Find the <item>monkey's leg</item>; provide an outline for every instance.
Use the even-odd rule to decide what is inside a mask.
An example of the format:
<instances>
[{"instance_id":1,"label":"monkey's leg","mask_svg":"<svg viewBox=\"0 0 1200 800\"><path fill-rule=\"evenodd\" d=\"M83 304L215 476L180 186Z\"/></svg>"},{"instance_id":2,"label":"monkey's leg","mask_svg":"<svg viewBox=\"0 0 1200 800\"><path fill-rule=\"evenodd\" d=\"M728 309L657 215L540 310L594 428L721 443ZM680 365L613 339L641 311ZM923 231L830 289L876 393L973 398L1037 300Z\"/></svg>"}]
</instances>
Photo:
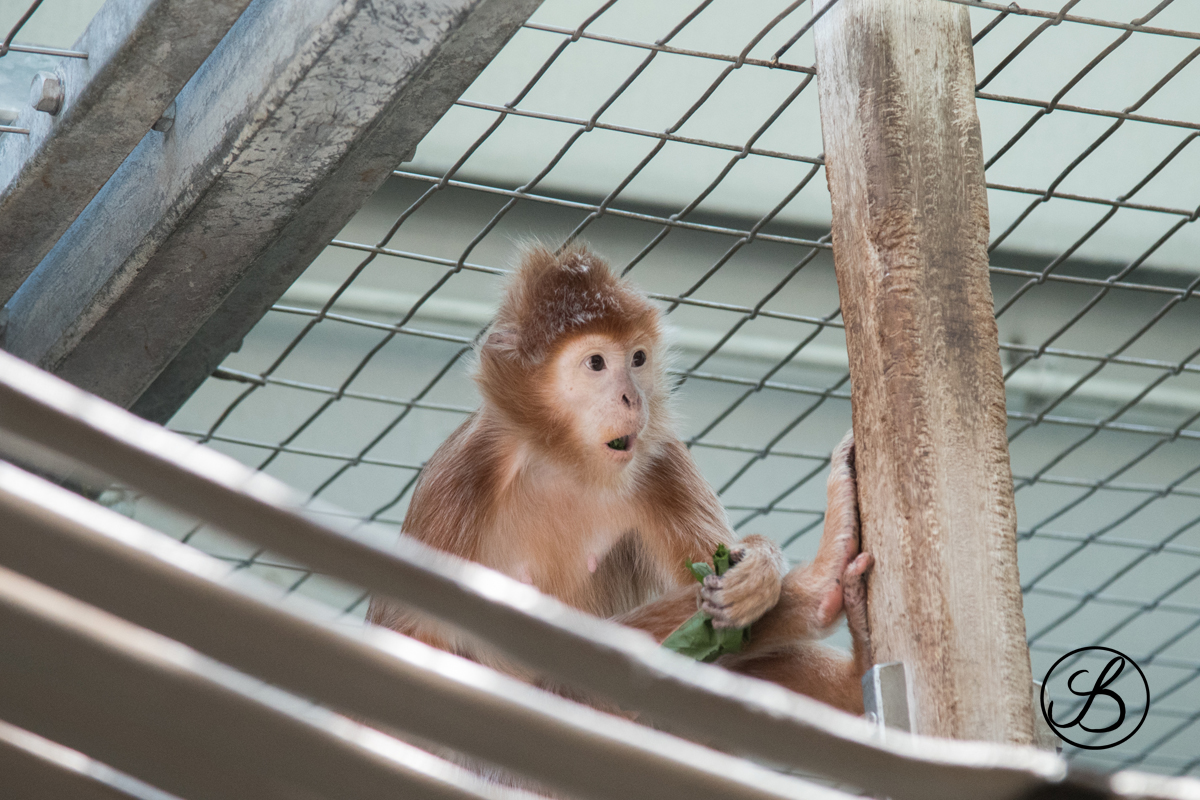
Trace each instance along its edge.
<instances>
[{"instance_id":1,"label":"monkey's leg","mask_svg":"<svg viewBox=\"0 0 1200 800\"><path fill-rule=\"evenodd\" d=\"M871 662L871 646L867 627L865 574L873 564L872 556L864 553L857 556L845 569L841 581L844 607L853 644L851 654L822 644L800 632L812 623L802 615L789 618L784 614L803 610L789 607L786 599L763 619L765 624L753 627L749 648L744 655L723 656L717 663L733 671L771 681L851 713L860 714L863 710L861 680ZM820 634L824 631L809 628L810 633ZM789 631L794 638L786 639L783 634Z\"/></svg>"},{"instance_id":2,"label":"monkey's leg","mask_svg":"<svg viewBox=\"0 0 1200 800\"><path fill-rule=\"evenodd\" d=\"M718 662L735 672L773 682L798 693L803 694L852 714L864 713L861 686L861 676L854 657L838 649L816 641L799 643L790 649L760 657L743 660L728 665Z\"/></svg>"},{"instance_id":3,"label":"monkey's leg","mask_svg":"<svg viewBox=\"0 0 1200 800\"><path fill-rule=\"evenodd\" d=\"M610 618L615 622L644 631L652 636L656 641L661 642L680 625L696 613L699 605L700 584L696 583L672 589L659 598L629 611Z\"/></svg>"},{"instance_id":4,"label":"monkey's leg","mask_svg":"<svg viewBox=\"0 0 1200 800\"><path fill-rule=\"evenodd\" d=\"M874 562L869 553L859 553L857 488L854 484L854 441L852 433L847 433L833 453L829 471L828 502L824 532L814 560L787 573L778 604L752 626L748 655L763 656L777 650L786 650L801 640L824 638L844 608L856 645L856 663L861 675L870 663L870 645L866 635L866 600L864 576ZM859 651L864 653L861 661L857 656Z\"/></svg>"},{"instance_id":5,"label":"monkey's leg","mask_svg":"<svg viewBox=\"0 0 1200 800\"><path fill-rule=\"evenodd\" d=\"M783 592L777 605L751 626L751 637L745 653L754 657L788 649L798 642L821 639L829 634L839 613L844 609L847 614L847 621L857 650L861 648L864 654L864 671L870 655L866 616L865 575L873 565L873 558L868 552L857 555L844 569L834 585L839 596L835 612L822 582L814 586L808 567L797 568L785 577Z\"/></svg>"}]
</instances>

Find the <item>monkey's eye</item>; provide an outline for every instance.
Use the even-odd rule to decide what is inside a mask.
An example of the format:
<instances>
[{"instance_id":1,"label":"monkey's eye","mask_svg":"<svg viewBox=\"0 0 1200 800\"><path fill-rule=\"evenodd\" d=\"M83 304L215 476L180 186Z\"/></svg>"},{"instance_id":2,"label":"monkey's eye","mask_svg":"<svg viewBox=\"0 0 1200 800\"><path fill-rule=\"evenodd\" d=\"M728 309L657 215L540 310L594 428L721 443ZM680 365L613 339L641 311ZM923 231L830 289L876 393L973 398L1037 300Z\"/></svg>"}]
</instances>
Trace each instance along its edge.
<instances>
[{"instance_id":1,"label":"monkey's eye","mask_svg":"<svg viewBox=\"0 0 1200 800\"><path fill-rule=\"evenodd\" d=\"M594 371L600 371L604 369L605 365L604 358L600 355L596 354L591 356L586 362L589 368Z\"/></svg>"},{"instance_id":2,"label":"monkey's eye","mask_svg":"<svg viewBox=\"0 0 1200 800\"><path fill-rule=\"evenodd\" d=\"M639 350L633 354L632 361L632 365L635 367L639 367L645 364L646 358L645 351Z\"/></svg>"}]
</instances>

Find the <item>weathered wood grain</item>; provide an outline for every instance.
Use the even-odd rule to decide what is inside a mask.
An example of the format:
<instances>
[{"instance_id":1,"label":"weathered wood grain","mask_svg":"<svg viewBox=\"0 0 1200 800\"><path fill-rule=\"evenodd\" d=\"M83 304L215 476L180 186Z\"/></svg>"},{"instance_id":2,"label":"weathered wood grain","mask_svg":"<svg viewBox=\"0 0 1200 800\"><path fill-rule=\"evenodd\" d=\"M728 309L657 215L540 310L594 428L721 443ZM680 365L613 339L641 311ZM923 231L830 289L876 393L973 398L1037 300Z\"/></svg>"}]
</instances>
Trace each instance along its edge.
<instances>
[{"instance_id":1,"label":"weathered wood grain","mask_svg":"<svg viewBox=\"0 0 1200 800\"><path fill-rule=\"evenodd\" d=\"M1005 398L987 264L988 213L979 122L975 111L973 58L967 9L941 0L841 0L814 28L827 175L832 198L834 254L850 360L864 547L874 553L877 563L868 589L875 662L905 662L915 733L1023 744L1031 742L1030 669L1017 567L1013 492L1006 437Z\"/></svg>"}]
</instances>

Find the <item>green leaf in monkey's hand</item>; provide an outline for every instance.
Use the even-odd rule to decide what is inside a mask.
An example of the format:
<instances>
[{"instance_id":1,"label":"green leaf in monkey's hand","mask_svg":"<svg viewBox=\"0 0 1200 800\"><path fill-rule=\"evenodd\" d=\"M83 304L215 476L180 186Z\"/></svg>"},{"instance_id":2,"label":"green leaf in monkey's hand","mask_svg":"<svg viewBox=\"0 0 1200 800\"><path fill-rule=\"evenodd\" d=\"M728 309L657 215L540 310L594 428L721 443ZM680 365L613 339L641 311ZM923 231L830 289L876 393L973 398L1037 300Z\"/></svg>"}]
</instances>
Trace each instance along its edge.
<instances>
[{"instance_id":1,"label":"green leaf in monkey's hand","mask_svg":"<svg viewBox=\"0 0 1200 800\"><path fill-rule=\"evenodd\" d=\"M684 563L687 568L698 582L702 583L707 576L712 574L721 575L730 568L730 552L724 544L720 544L714 554L712 566L705 562Z\"/></svg>"},{"instance_id":2,"label":"green leaf in monkey's hand","mask_svg":"<svg viewBox=\"0 0 1200 800\"><path fill-rule=\"evenodd\" d=\"M721 643L718 639L717 632L713 627L710 617L702 612L697 612L667 637L662 644L666 648L703 662L712 662L722 653Z\"/></svg>"},{"instance_id":3,"label":"green leaf in monkey's hand","mask_svg":"<svg viewBox=\"0 0 1200 800\"><path fill-rule=\"evenodd\" d=\"M713 568L704 562L695 562L686 565L689 570L699 583L703 583L705 577L714 574Z\"/></svg>"},{"instance_id":4,"label":"green leaf in monkey's hand","mask_svg":"<svg viewBox=\"0 0 1200 800\"><path fill-rule=\"evenodd\" d=\"M666 648L706 663L713 661L722 654L739 652L745 642L749 640L750 628L715 629L710 616L699 610L668 636L661 644ZM723 575L731 566L729 549L722 543L714 553L712 568L705 562L690 563L687 567L697 581L703 583L705 577L712 574Z\"/></svg>"},{"instance_id":5,"label":"green leaf in monkey's hand","mask_svg":"<svg viewBox=\"0 0 1200 800\"><path fill-rule=\"evenodd\" d=\"M743 628L732 628L714 629L721 653L733 653L740 652L744 643L749 640L749 627Z\"/></svg>"},{"instance_id":6,"label":"green leaf in monkey's hand","mask_svg":"<svg viewBox=\"0 0 1200 800\"><path fill-rule=\"evenodd\" d=\"M729 570L731 566L731 553L724 543L719 545L714 553L713 560L715 571L718 576L722 575Z\"/></svg>"},{"instance_id":7,"label":"green leaf in monkey's hand","mask_svg":"<svg viewBox=\"0 0 1200 800\"><path fill-rule=\"evenodd\" d=\"M722 654L740 652L744 643L749 637L749 628L717 629L713 627L711 618L703 612L697 612L667 637L662 644L666 648L706 663L714 661Z\"/></svg>"}]
</instances>

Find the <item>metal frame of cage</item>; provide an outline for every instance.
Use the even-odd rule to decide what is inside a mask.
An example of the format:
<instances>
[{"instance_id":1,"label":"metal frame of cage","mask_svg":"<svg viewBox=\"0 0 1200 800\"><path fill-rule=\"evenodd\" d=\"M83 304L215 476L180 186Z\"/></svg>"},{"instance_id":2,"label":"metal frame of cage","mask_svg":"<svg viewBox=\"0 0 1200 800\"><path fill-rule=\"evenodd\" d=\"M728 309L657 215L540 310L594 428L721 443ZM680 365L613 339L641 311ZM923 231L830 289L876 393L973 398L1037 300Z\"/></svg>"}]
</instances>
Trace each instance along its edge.
<instances>
[{"instance_id":1,"label":"metal frame of cage","mask_svg":"<svg viewBox=\"0 0 1200 800\"><path fill-rule=\"evenodd\" d=\"M386 797L401 789L423 797L523 796L358 723L355 718L463 752L580 797L842 797L851 796L744 760L765 761L890 797L1026 797L1041 792L1079 792L1098 797L1189 797L1195 783L1135 773L1073 777L1060 757L1028 748L931 739L883 729L779 688L666 652L638 633L575 611L503 575L406 541L392 552L316 520L304 499L275 481L5 355L0 362L0 422L5 452L61 472L69 461L80 474L107 475L261 546L373 590L388 593L481 638L541 673L654 719L675 736L582 706L387 630L345 628L329 621L329 609L279 591L115 512L12 465L0 465L0 625L9 644L0 660L6 691L0 694L0 726L0 761L11 768L5 781L47 798L66 785L81 796L163 798L162 790L195 797L285 797L301 787L317 796ZM734 756L691 743L688 738L714 743ZM101 757L93 762L71 746Z\"/></svg>"},{"instance_id":2,"label":"metal frame of cage","mask_svg":"<svg viewBox=\"0 0 1200 800\"><path fill-rule=\"evenodd\" d=\"M1200 33L1153 26L1154 16L1170 5L1163 2L1138 20L1124 22L1072 15L1073 2L1054 12L969 0L949 0L996 15L974 36L977 43L1010 20L1027 19L1038 23L1020 45L978 81L977 99L1030 108L1029 122L989 157L988 167L998 162L1041 120L1052 113L1065 112L1113 121L1107 130L1083 147L1076 158L1042 188L992 183L990 189L1031 198L1026 211L993 237L991 247L995 251L1034 210L1045 203L1059 201L1089 204L1105 210L1094 226L1059 256L1035 267L993 262L992 275L1016 278L1021 286L996 310L999 317L1021 296L1044 285L1060 284L1092 290L1094 295L1052 333L1036 344L1002 341L1001 348L1011 358L1005 374L1010 388L1018 387L1039 358L1051 356L1087 364L1087 370L1055 387L1051 397L1036 410L1009 410L1013 440L1042 425L1078 429L1084 434L1047 464L1015 477L1017 491L1041 485L1080 490L1078 495L1034 523L1021 526L1021 540L1056 541L1070 545L1062 555L1023 580L1025 593L1070 601L1058 617L1030 631L1030 645L1036 652L1062 649L1046 640L1062 623L1094 603L1127 610L1105 636L1115 635L1151 613L1171 612L1197 619L1140 656L1139 662L1169 665L1180 672L1179 679L1154 698L1160 705L1200 676L1200 662L1171 655L1169 648L1200 625L1200 606L1171 600L1172 595L1198 575L1200 569L1182 577L1150 598L1130 598L1109 592L1123 575L1158 555L1170 554L1193 559L1200 555L1193 546L1175 543L1200 521L1200 515L1152 542L1110 536L1122 523L1163 498L1200 498L1200 491L1188 485L1194 471L1157 484L1122 480L1122 476L1163 447L1200 438L1192 426L1200 410L1171 426L1123 422L1121 417L1174 376L1200 373L1194 352L1176 361L1128 354L1131 346L1174 308L1192 299L1198 280L1171 282L1156 272L1149 281L1140 280L1139 268L1164 241L1200 216L1200 210L1136 202L1134 196L1185 151L1198 136L1199 122L1141 113L1142 107L1194 60L1200 49L1191 51L1134 103L1122 109L1088 107L1062 102L1070 90L1109 55L1136 34L1196 40ZM839 327L836 308L826 315L797 318L771 310L770 300L779 287L754 305L736 306L696 298L697 285L683 291L657 297L669 305L687 304L731 314L737 319L726 334L676 373L680 379L718 382L741 387L743 394L725 413L753 395L770 389L818 399L849 397L846 378L821 386L801 386L773 380L777 370L797 357L822 329ZM625 217L661 227L661 234L647 242L646 253L672 230L701 230L730 237L730 253L713 264L707 275L715 274L740 248L755 241L775 241L796 248L795 267L788 280L830 244L821 236L783 236L763 230L787 201L781 202L753 225L742 228L713 225L686 219L704 196L674 214L659 214L621 207L619 193L629 178L598 203L538 192L538 176L518 188L464 181L455 176L465 157L442 175L428 175L402 169L395 172L396 177L428 184L427 198L452 187L506 197L505 211L521 202L575 209L585 215L580 230L601 217ZM1063 23L1113 30L1114 39L1049 100L990 93L986 87L1029 45ZM1059 186L1123 124L1144 124L1179 131L1180 140L1153 169L1117 198L1061 192ZM729 152L729 166L750 155L796 161L813 165L806 178L794 189L798 194L820 172L821 156L756 149L755 141L779 112L745 143L698 141L677 134L678 126L664 131L632 129L604 122L603 112L636 77L636 73L590 118L559 117L522 109L519 97L497 103L461 102L496 115L496 127L508 116L539 117L578 129L574 138L607 126L623 134L657 139L659 148L670 142ZM1067 274L1063 269L1079 246L1121 210L1135 210L1173 219L1169 228L1139 257L1104 276ZM813 335L798 339L794 350L779 359L778 365L755 381L702 368L748 320L774 315L805 326ZM1113 292L1128 292L1160 298L1162 306L1118 346L1097 353L1055 345L1063 335ZM310 327L325 321L366 327L387 336L434 336L461 344L461 354L447 364L449 370L470 345L471 337L454 337L417 328L411 323L422 304L436 293L437 285L391 323L336 312L336 301L352 286L349 280L315 307L279 301L272 313L306 316ZM1109 412L1096 418L1054 412L1070 397L1087 392L1096 384L1088 382L1111 364L1153 371L1156 377ZM1088 479L1054 474L1054 467L1103 432L1129 433L1145 439L1147 446L1101 477ZM1124 568L1083 592L1045 585L1047 577L1054 568L1097 545L1126 549L1132 554ZM678 50L681 54L723 62L726 74L746 67L789 70L797 74L797 96L815 76L813 68L781 61L788 48L804 35L812 23L794 25L788 16L804 3L792 3L761 34L788 21L797 31L772 59L749 57L761 36L737 54ZM726 482L726 488L766 456L796 459L812 466L797 481L797 487L817 477L825 463L820 455L777 447L789 427L760 448L708 439L705 435L721 420L717 419L690 440L692 447L725 449L746 454L745 467ZM1124 515L1082 534L1053 528L1054 521L1101 492L1124 492L1140 498ZM464 269L500 274L503 268L470 260L473 248L495 225L485 227L458 258L436 257L425 253L397 252L387 247L390 236L370 243L334 239L331 246L364 252L364 266L378 256L398 255L444 266L448 277ZM588 32L588 27L611 3L603 6L576 29L538 28L563 37L559 52L584 38L646 51L644 66L661 53L672 53L670 38L654 41L619 40ZM789 509L787 501L793 489L756 507L735 508L741 524L765 513L789 511L808 512L808 521L797 528L796 537L821 523L820 509ZM274 367L252 375L220 367L213 379L242 383L250 393L260 386L290 384L274 375ZM371 401L396 406L399 416L424 404L456 414L465 410L424 401L433 384L405 397L371 397ZM1178 723L1158 741L1124 763L1136 764L1145 760L1160 742L1182 734L1200 718L1200 710L1163 709L1178 716ZM354 395L353 374L339 386L293 385L296 390L324 394L328 405ZM147 109L125 132L131 151L150 126L161 118L162 109ZM354 453L308 453L314 457L340 459L346 469L372 460L370 445ZM295 436L276 442L247 442L272 454L306 451L293 443ZM207 431L194 431L199 440L217 442L233 438L220 433L221 416ZM412 207L397 217L396 229L417 211ZM16 324L35 327L46 320L31 317ZM393 465L410 471L415 481L417 464ZM80 314L78 306L62 310L64 316ZM1181 766L1183 773L1198 765L1195 761ZM707 187L710 192L724 176L724 172ZM182 84L162 91L174 96ZM708 97L707 93L688 113L694 112ZM6 136L25 135L23 127ZM80 52L58 54L79 59ZM640 256L621 267L633 268ZM700 3L692 17L709 5ZM144 399L143 412L154 404Z\"/></svg>"}]
</instances>

